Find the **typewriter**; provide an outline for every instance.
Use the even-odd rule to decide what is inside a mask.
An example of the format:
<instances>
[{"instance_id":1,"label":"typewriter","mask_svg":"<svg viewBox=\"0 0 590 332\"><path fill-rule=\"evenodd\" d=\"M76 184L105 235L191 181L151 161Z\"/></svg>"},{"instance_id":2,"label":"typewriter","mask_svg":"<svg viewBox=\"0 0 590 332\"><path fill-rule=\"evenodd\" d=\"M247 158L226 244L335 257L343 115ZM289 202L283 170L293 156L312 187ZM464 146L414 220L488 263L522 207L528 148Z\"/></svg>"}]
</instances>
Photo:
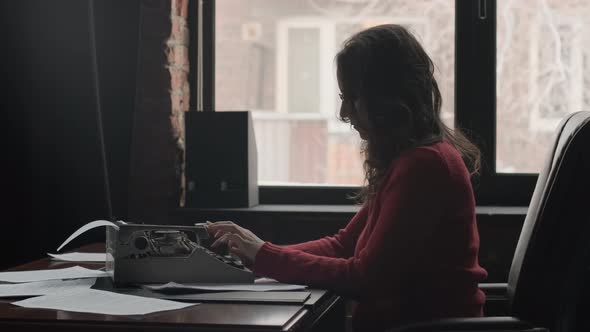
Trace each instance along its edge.
<instances>
[{"instance_id":1,"label":"typewriter","mask_svg":"<svg viewBox=\"0 0 590 332\"><path fill-rule=\"evenodd\" d=\"M255 275L235 256L218 254L205 247L204 242L209 236L204 226L184 226L132 224L121 222L116 222L116 227L106 227L106 270L115 284L158 283L176 282L181 283L254 283Z\"/></svg>"}]
</instances>

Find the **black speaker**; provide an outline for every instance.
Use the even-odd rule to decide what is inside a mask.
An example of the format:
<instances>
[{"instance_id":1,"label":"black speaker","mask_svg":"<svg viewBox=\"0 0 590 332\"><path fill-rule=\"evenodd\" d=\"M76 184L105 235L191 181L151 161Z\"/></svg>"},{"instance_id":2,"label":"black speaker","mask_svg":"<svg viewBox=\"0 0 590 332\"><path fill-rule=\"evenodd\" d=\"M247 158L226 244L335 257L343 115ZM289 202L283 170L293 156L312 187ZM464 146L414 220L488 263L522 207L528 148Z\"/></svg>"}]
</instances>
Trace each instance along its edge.
<instances>
[{"instance_id":1,"label":"black speaker","mask_svg":"<svg viewBox=\"0 0 590 332\"><path fill-rule=\"evenodd\" d=\"M186 148L186 207L194 208L250 207L258 204L257 163L257 152L252 119L249 111L213 112L205 112L191 111L186 113L185 120Z\"/></svg>"}]
</instances>

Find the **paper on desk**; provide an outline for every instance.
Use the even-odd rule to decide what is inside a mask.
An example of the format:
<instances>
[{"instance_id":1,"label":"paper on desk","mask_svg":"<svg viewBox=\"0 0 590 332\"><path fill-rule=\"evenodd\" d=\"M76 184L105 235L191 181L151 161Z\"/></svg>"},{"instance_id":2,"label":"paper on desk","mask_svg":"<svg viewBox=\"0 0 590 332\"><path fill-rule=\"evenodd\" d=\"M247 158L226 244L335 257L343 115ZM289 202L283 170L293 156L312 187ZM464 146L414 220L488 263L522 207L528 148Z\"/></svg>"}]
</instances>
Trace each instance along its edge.
<instances>
[{"instance_id":1,"label":"paper on desk","mask_svg":"<svg viewBox=\"0 0 590 332\"><path fill-rule=\"evenodd\" d=\"M61 248L62 248L68 243L75 238L81 234L91 229L98 227L104 226L108 226L113 227L118 230L120 228L114 223L109 221L103 220L97 220L88 223L84 225L77 230L64 241L57 249L58 252Z\"/></svg>"},{"instance_id":2,"label":"paper on desk","mask_svg":"<svg viewBox=\"0 0 590 332\"><path fill-rule=\"evenodd\" d=\"M0 297L34 296L52 294L79 288L88 289L96 283L96 278L85 278L87 279L63 280L50 280L26 283L12 284L0 284Z\"/></svg>"},{"instance_id":3,"label":"paper on desk","mask_svg":"<svg viewBox=\"0 0 590 332\"><path fill-rule=\"evenodd\" d=\"M78 266L73 267L58 269L35 270L27 271L22 271L0 272L0 281L16 283L30 282L47 280L66 279L89 278L101 277L108 276L107 272L98 270L89 269Z\"/></svg>"},{"instance_id":4,"label":"paper on desk","mask_svg":"<svg viewBox=\"0 0 590 332\"><path fill-rule=\"evenodd\" d=\"M75 252L71 252L73 253L57 254L48 253L48 255L57 260L65 261L84 262L105 262L106 258L106 253L95 253Z\"/></svg>"},{"instance_id":5,"label":"paper on desk","mask_svg":"<svg viewBox=\"0 0 590 332\"><path fill-rule=\"evenodd\" d=\"M214 284L209 283L197 284L193 283L189 284L181 284L173 282L162 285L144 285L143 287L153 290L160 291L185 290L219 291L284 291L301 290L306 288L306 286L298 285L276 283L244 284L224 284L226 283Z\"/></svg>"},{"instance_id":6,"label":"paper on desk","mask_svg":"<svg viewBox=\"0 0 590 332\"><path fill-rule=\"evenodd\" d=\"M278 283L278 281L274 279L270 278L262 277L258 277L260 278L256 278L254 282L257 284L259 284Z\"/></svg>"},{"instance_id":7,"label":"paper on desk","mask_svg":"<svg viewBox=\"0 0 590 332\"><path fill-rule=\"evenodd\" d=\"M173 310L185 308L196 304L194 303L185 303L130 295L126 295L112 292L93 289L84 289L78 288L70 291L31 298L11 303L15 305L28 308L41 308L70 311L114 315L140 315L160 311Z\"/></svg>"}]
</instances>

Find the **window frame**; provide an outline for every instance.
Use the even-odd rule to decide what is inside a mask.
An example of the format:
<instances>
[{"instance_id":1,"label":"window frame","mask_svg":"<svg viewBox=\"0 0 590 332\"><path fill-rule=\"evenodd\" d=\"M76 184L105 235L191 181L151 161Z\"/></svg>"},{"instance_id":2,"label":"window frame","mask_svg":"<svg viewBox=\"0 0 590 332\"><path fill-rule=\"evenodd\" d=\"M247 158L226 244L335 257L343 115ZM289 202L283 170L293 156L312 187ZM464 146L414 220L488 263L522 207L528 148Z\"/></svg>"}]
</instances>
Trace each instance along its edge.
<instances>
[{"instance_id":1,"label":"window frame","mask_svg":"<svg viewBox=\"0 0 590 332\"><path fill-rule=\"evenodd\" d=\"M477 205L518 206L528 206L537 180L537 174L512 173L497 173L496 168L496 0L455 0L455 127L460 129L482 150L482 167L480 175L473 179ZM259 186L259 204L349 205L356 203L350 197L361 188L346 186ZM203 111L215 111L215 0L203 0L203 34ZM189 1L188 22L190 31L197 31L198 7L197 2ZM190 33L189 57L192 64L197 62L197 33ZM192 70L188 77L191 87L196 87L197 72ZM191 89L191 110L195 109L196 89Z\"/></svg>"},{"instance_id":2,"label":"window frame","mask_svg":"<svg viewBox=\"0 0 590 332\"><path fill-rule=\"evenodd\" d=\"M480 176L474 180L474 186L477 205L527 206L530 201L538 175L523 173L497 173L496 168L496 27L496 0L456 0L455 81L455 124L457 128L461 128L468 137L479 146L482 152L482 168Z\"/></svg>"}]
</instances>

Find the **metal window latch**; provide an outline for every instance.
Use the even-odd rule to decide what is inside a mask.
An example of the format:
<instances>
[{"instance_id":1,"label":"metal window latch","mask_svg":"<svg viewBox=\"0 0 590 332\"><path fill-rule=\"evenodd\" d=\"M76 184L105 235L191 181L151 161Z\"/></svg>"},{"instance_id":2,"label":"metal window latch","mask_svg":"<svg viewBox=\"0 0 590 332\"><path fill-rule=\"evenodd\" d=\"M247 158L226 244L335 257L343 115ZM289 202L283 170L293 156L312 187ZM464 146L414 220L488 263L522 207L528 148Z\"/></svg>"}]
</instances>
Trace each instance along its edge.
<instances>
[{"instance_id":1,"label":"metal window latch","mask_svg":"<svg viewBox=\"0 0 590 332\"><path fill-rule=\"evenodd\" d=\"M478 13L479 19L483 20L487 18L487 0L478 0Z\"/></svg>"}]
</instances>

